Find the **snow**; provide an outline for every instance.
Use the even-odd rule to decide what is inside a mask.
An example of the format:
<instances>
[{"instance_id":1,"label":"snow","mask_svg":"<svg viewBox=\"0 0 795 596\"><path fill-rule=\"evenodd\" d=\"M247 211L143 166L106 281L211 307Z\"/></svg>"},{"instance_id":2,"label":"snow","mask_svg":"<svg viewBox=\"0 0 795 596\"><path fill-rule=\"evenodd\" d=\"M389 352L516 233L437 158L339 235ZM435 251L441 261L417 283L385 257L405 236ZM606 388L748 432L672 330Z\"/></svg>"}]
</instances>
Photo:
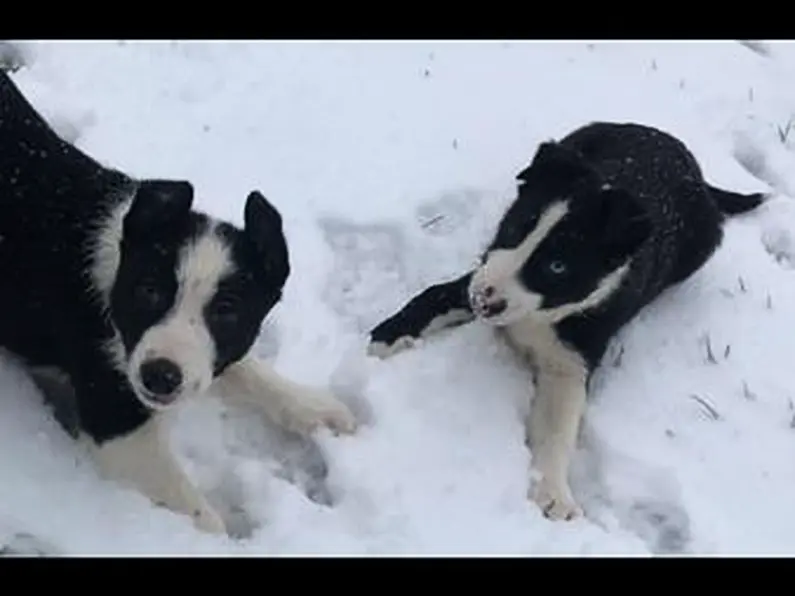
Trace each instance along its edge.
<instances>
[{"instance_id":1,"label":"snow","mask_svg":"<svg viewBox=\"0 0 795 596\"><path fill-rule=\"evenodd\" d=\"M29 379L11 360L0 360L0 544L9 550L77 554L175 553L318 554L530 554L787 553L795 547L795 517L783 513L795 499L795 386L793 379L795 312L795 131L786 127L795 112L795 45L754 43L122 43L22 44L26 65L12 75L30 99L70 140L99 159L138 176L188 177L196 186L198 207L240 223L245 194L257 187L283 211L294 267L284 301L274 313L259 348L284 373L309 384L331 384L354 408L363 425L354 437L334 437L322 431L311 441L296 440L244 412L230 410L210 395L185 405L174 422L173 445L189 473L228 519L234 538L198 534L187 519L151 505L141 496L99 479L84 452L60 429ZM456 275L472 263L513 193L515 173L529 161L537 143L595 119L632 120L663 127L690 144L711 182L738 190L774 189L775 197L759 211L728 223L724 245L699 274L652 305L617 338L594 386L571 483L588 516L572 523L548 521L525 496L530 455L523 443L521 415L531 391L529 372L481 326L473 325L442 335L387 362L363 356L363 333L427 284Z\"/></svg>"}]
</instances>

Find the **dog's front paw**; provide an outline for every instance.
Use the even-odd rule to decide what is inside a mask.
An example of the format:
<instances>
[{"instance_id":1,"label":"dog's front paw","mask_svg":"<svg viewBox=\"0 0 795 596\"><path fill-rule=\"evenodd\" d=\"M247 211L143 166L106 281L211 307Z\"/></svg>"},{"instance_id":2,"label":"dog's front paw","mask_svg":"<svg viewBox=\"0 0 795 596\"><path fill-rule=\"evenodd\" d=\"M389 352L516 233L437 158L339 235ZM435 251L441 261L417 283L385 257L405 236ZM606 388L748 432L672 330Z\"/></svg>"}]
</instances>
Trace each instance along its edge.
<instances>
[{"instance_id":1,"label":"dog's front paw","mask_svg":"<svg viewBox=\"0 0 795 596\"><path fill-rule=\"evenodd\" d=\"M583 511L573 498L569 486L564 482L553 482L543 477L537 481L533 483L528 493L528 497L538 505L545 517L557 521L561 520L570 521L583 516Z\"/></svg>"},{"instance_id":2,"label":"dog's front paw","mask_svg":"<svg viewBox=\"0 0 795 596\"><path fill-rule=\"evenodd\" d=\"M357 421L349 408L330 392L312 389L304 389L290 405L284 420L285 424L289 429L306 436L321 427L325 427L338 434L353 434L357 428Z\"/></svg>"},{"instance_id":3,"label":"dog's front paw","mask_svg":"<svg viewBox=\"0 0 795 596\"><path fill-rule=\"evenodd\" d=\"M210 505L204 505L191 512L194 525L197 529L206 533L217 535L227 534L226 524L218 513Z\"/></svg>"},{"instance_id":4,"label":"dog's front paw","mask_svg":"<svg viewBox=\"0 0 795 596\"><path fill-rule=\"evenodd\" d=\"M415 346L416 342L415 338L408 336L403 336L390 343L383 341L371 341L367 347L367 354L378 359L386 359L398 353L409 349Z\"/></svg>"}]
</instances>

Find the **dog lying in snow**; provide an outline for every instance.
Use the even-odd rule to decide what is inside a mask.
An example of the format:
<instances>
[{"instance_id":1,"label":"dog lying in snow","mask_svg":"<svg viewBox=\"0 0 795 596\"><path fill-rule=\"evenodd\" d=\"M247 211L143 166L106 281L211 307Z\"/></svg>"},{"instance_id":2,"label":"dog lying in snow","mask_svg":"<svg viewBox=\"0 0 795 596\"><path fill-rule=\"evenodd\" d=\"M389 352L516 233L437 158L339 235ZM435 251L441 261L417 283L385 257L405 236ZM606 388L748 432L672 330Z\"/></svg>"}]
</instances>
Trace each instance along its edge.
<instances>
[{"instance_id":1,"label":"dog lying in snow","mask_svg":"<svg viewBox=\"0 0 795 596\"><path fill-rule=\"evenodd\" d=\"M186 477L168 448L160 412L215 385L221 395L259 411L285 427L305 434L322 424L340 432L354 432L355 422L350 410L327 391L294 384L248 353L267 315L279 301L290 271L287 245L279 212L256 190L246 199L243 230L192 209L193 186L180 180L139 180L103 166L59 137L23 96L7 74L0 72L0 278L0 345L33 371L52 370L67 376L74 390L80 432L104 477L127 483L170 510L190 515L200 529L218 534L226 530L223 521Z\"/></svg>"},{"instance_id":2,"label":"dog lying in snow","mask_svg":"<svg viewBox=\"0 0 795 596\"><path fill-rule=\"evenodd\" d=\"M417 339L478 319L500 330L511 345L528 358L535 374L536 392L526 425L526 438L539 479L531 485L529 496L553 519L572 519L583 513L570 492L568 471L586 401L588 383L614 334L665 289L684 281L700 269L721 244L725 217L749 211L763 202L765 194L741 194L717 188L706 182L697 161L683 143L666 132L637 124L593 123L576 130L558 142L542 142L529 166L519 174L518 196L505 213L479 267L457 278L428 288L370 331L368 353L383 358L410 346Z\"/></svg>"}]
</instances>

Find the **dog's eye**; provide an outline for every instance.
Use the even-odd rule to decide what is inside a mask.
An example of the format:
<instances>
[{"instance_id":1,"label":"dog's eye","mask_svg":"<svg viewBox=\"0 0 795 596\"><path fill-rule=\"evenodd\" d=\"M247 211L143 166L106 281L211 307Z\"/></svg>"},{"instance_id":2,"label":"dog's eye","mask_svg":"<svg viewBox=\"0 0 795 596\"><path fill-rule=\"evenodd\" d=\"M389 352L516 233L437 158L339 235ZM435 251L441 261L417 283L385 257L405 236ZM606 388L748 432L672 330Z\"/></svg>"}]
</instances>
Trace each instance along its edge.
<instances>
[{"instance_id":1,"label":"dog's eye","mask_svg":"<svg viewBox=\"0 0 795 596\"><path fill-rule=\"evenodd\" d=\"M565 263L558 260L556 260L549 263L548 267L550 272L556 275L561 274L565 272L567 268Z\"/></svg>"},{"instance_id":2,"label":"dog's eye","mask_svg":"<svg viewBox=\"0 0 795 596\"><path fill-rule=\"evenodd\" d=\"M155 307L159 305L162 295L158 288L153 283L144 282L136 287L135 292L136 301L148 307Z\"/></svg>"},{"instance_id":3,"label":"dog's eye","mask_svg":"<svg viewBox=\"0 0 795 596\"><path fill-rule=\"evenodd\" d=\"M214 322L224 325L234 324L237 320L239 316L239 311L232 302L217 302L212 308L209 315Z\"/></svg>"}]
</instances>

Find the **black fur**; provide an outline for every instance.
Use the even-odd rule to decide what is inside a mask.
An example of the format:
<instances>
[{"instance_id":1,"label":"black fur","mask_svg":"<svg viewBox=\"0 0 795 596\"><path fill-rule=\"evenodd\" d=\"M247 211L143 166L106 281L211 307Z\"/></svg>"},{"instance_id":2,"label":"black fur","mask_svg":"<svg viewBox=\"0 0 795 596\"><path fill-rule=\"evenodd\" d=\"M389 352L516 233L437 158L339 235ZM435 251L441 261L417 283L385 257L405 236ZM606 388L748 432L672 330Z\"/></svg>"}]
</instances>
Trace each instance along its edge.
<instances>
[{"instance_id":1,"label":"black fur","mask_svg":"<svg viewBox=\"0 0 795 596\"><path fill-rule=\"evenodd\" d=\"M209 216L191 210L194 190L188 181L138 180L101 164L57 136L5 73L0 72L0 307L0 345L21 358L27 365L55 367L66 373L73 388L80 428L98 443L132 432L148 419L152 412L137 398L125 374L116 367L107 346L118 329L125 345L131 348L147 327L158 320L172 303L176 285L174 268L179 250L208 225ZM225 280L204 315L217 349L216 374L244 354L253 343L264 317L279 300L290 269L278 212L257 192L247 200L245 230L221 222L218 230L230 248L237 271ZM120 263L107 310L90 274L97 233L102 230L111 211L134 196L132 206L124 221Z\"/></svg>"},{"instance_id":2,"label":"black fur","mask_svg":"<svg viewBox=\"0 0 795 596\"><path fill-rule=\"evenodd\" d=\"M416 339L420 338L432 320L437 317L442 316L453 310L459 310L471 313L471 309L468 301L468 288L472 275L468 273L451 281L431 286L410 300L409 303L392 316L382 322L371 331L370 338L372 342L378 342L390 345L399 339L405 337ZM474 319L474 313L466 319L462 319L458 324L463 324Z\"/></svg>"},{"instance_id":3,"label":"black fur","mask_svg":"<svg viewBox=\"0 0 795 596\"><path fill-rule=\"evenodd\" d=\"M746 212L761 204L766 195L759 193L745 195L719 189L707 183L695 158L681 141L662 131L637 124L593 123L577 130L560 141L542 143L530 165L518 174L519 185L518 196L505 213L486 252L499 248L515 248L527 237L548 205L557 200L569 200L569 213L540 244L521 269L519 278L524 287L543 296L543 309L577 302L590 294L602 278L632 257L631 268L620 287L599 307L563 318L554 326L559 337L583 356L591 370L599 364L609 340L617 330L667 288L685 280L702 267L722 242L722 224L727 216ZM371 343L391 346L404 337L419 337L432 321L450 310L467 310L475 318L466 284L473 271L455 280L428 288L370 332Z\"/></svg>"}]
</instances>

